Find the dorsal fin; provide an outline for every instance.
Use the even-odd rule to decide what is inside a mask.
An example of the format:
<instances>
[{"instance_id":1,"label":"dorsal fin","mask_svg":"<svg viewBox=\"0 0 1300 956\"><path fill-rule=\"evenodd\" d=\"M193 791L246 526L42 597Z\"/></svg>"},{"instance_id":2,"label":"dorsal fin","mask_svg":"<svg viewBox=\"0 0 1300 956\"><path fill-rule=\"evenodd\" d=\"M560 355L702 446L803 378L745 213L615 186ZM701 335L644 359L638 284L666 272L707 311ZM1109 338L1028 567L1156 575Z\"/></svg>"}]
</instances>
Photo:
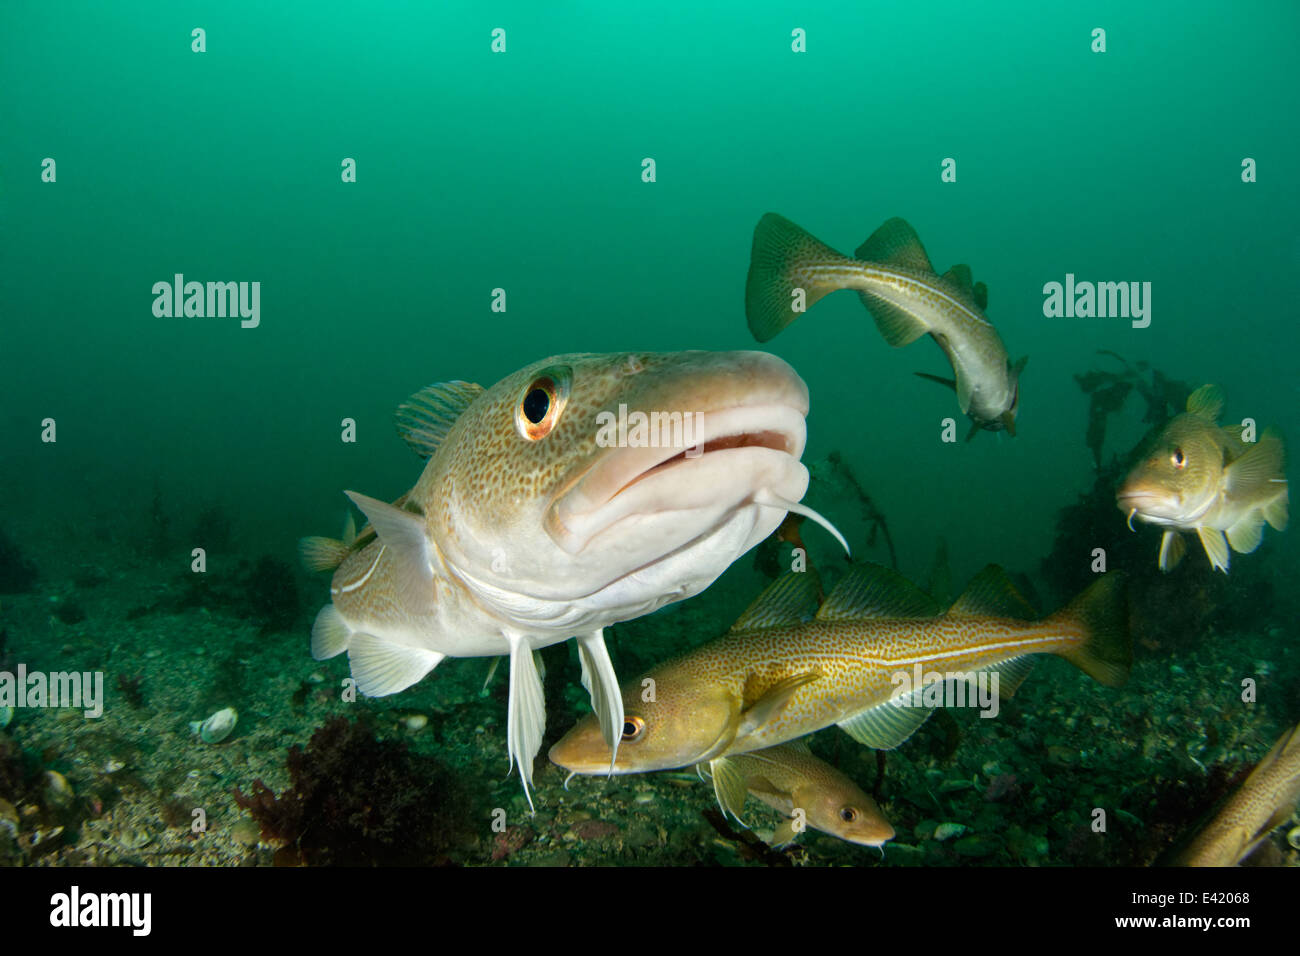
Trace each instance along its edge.
<instances>
[{"instance_id":1,"label":"dorsal fin","mask_svg":"<svg viewBox=\"0 0 1300 956\"><path fill-rule=\"evenodd\" d=\"M800 623L816 609L819 586L815 572L809 571L800 572L790 571L782 575L766 587L734 623L731 630L738 631L779 627Z\"/></svg>"},{"instance_id":2,"label":"dorsal fin","mask_svg":"<svg viewBox=\"0 0 1300 956\"><path fill-rule=\"evenodd\" d=\"M475 399L486 390L482 386L461 381L454 381L430 385L413 394L400 405L395 414L395 425L400 436L421 458L428 458L435 452L456 420Z\"/></svg>"},{"instance_id":3,"label":"dorsal fin","mask_svg":"<svg viewBox=\"0 0 1300 956\"><path fill-rule=\"evenodd\" d=\"M972 292L977 305L981 311L987 310L988 300L988 291L987 286L983 281L974 283Z\"/></svg>"},{"instance_id":4,"label":"dorsal fin","mask_svg":"<svg viewBox=\"0 0 1300 956\"><path fill-rule=\"evenodd\" d=\"M881 264L900 266L920 272L933 274L934 270L917 234L905 220L895 217L882 224L855 252L855 257L860 260Z\"/></svg>"},{"instance_id":5,"label":"dorsal fin","mask_svg":"<svg viewBox=\"0 0 1300 956\"><path fill-rule=\"evenodd\" d=\"M1007 574L1001 567L990 563L970 583L967 588L949 610L949 614L961 616L992 616L1035 621L1039 615L1030 603L1017 590Z\"/></svg>"},{"instance_id":6,"label":"dorsal fin","mask_svg":"<svg viewBox=\"0 0 1300 956\"><path fill-rule=\"evenodd\" d=\"M955 296L969 308L976 309L980 307L973 283L973 278L970 266L963 264L956 264L940 278L940 282Z\"/></svg>"},{"instance_id":7,"label":"dorsal fin","mask_svg":"<svg viewBox=\"0 0 1300 956\"><path fill-rule=\"evenodd\" d=\"M1225 400L1223 392L1217 385L1209 384L1200 387L1189 396L1187 404L1187 411L1192 414L1204 419L1211 423L1216 423L1222 410Z\"/></svg>"},{"instance_id":8,"label":"dorsal fin","mask_svg":"<svg viewBox=\"0 0 1300 956\"><path fill-rule=\"evenodd\" d=\"M852 566L826 599L816 616L818 621L837 621L867 618L915 618L936 616L942 611L936 601L897 572L879 565L865 564Z\"/></svg>"}]
</instances>

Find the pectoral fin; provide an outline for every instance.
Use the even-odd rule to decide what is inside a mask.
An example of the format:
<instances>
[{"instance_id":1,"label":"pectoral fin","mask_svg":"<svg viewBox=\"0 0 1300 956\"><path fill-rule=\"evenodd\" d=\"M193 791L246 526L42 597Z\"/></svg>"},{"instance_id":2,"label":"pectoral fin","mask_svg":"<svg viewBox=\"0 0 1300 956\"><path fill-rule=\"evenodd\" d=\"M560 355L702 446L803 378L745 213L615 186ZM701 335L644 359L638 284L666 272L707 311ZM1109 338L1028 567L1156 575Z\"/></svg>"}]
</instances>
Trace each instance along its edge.
<instances>
[{"instance_id":1,"label":"pectoral fin","mask_svg":"<svg viewBox=\"0 0 1300 956\"><path fill-rule=\"evenodd\" d=\"M777 683L743 711L734 740L740 741L771 721L780 713L799 689L822 676L819 671L810 671L790 676Z\"/></svg>"},{"instance_id":2,"label":"pectoral fin","mask_svg":"<svg viewBox=\"0 0 1300 956\"><path fill-rule=\"evenodd\" d=\"M1257 549L1263 538L1264 517L1260 509L1252 509L1227 530L1226 534L1228 542L1232 549L1239 553L1250 553Z\"/></svg>"},{"instance_id":3,"label":"pectoral fin","mask_svg":"<svg viewBox=\"0 0 1300 956\"><path fill-rule=\"evenodd\" d=\"M624 718L623 699L608 651L603 640L603 630L598 630L590 634L577 638L582 675L582 684L589 692L593 709L598 718L604 740L611 749L610 773L612 774L623 729Z\"/></svg>"},{"instance_id":4,"label":"pectoral fin","mask_svg":"<svg viewBox=\"0 0 1300 956\"><path fill-rule=\"evenodd\" d=\"M1227 541L1222 531L1213 528L1197 527L1197 534L1214 569L1223 571L1227 573L1230 561L1230 554Z\"/></svg>"}]
</instances>

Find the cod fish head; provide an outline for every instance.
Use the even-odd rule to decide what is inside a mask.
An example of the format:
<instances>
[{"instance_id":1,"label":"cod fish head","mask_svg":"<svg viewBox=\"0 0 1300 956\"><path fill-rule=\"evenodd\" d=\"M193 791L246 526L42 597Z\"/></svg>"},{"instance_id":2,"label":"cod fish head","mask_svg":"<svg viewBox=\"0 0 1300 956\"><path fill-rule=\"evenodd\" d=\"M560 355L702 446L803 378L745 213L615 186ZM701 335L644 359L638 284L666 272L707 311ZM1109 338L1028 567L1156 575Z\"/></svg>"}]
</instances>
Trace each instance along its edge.
<instances>
[{"instance_id":1,"label":"cod fish head","mask_svg":"<svg viewBox=\"0 0 1300 956\"><path fill-rule=\"evenodd\" d=\"M669 353L567 354L544 359L516 372L485 391L459 416L428 464L413 495L425 511L429 531L444 561L480 602L516 622L555 627L629 619L704 589L740 555L773 532L786 513L772 502L796 503L806 491L809 473L799 460L806 441L807 387L783 360L764 352L689 352Z\"/></svg>"},{"instance_id":2,"label":"cod fish head","mask_svg":"<svg viewBox=\"0 0 1300 956\"><path fill-rule=\"evenodd\" d=\"M1184 413L1176 417L1145 442L1135 464L1121 483L1116 498L1118 509L1149 523L1171 526L1189 526L1207 511L1217 497L1222 481L1224 466L1224 448L1215 440L1214 427L1196 416Z\"/></svg>"},{"instance_id":3,"label":"cod fish head","mask_svg":"<svg viewBox=\"0 0 1300 956\"><path fill-rule=\"evenodd\" d=\"M624 724L612 773L627 774L679 768L707 761L720 753L732 742L739 719L740 704L722 688L687 679L685 675L677 676L671 663L656 669L645 677L623 685ZM611 773L610 748L604 741L596 714L587 714L549 750L549 760L573 774L601 775Z\"/></svg>"},{"instance_id":4,"label":"cod fish head","mask_svg":"<svg viewBox=\"0 0 1300 956\"><path fill-rule=\"evenodd\" d=\"M842 785L817 788L800 802L799 806L806 811L809 825L849 842L865 846L878 847L893 839L895 831L875 801L855 784L846 783Z\"/></svg>"}]
</instances>

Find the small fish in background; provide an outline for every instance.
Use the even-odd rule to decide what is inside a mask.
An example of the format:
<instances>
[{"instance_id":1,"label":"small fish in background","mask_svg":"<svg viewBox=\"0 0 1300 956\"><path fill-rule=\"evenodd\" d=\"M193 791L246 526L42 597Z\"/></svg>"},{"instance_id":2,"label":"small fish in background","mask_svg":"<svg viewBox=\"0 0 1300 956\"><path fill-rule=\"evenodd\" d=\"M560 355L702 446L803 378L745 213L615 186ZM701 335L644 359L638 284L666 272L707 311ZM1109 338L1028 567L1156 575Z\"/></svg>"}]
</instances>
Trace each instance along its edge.
<instances>
[{"instance_id":1,"label":"small fish in background","mask_svg":"<svg viewBox=\"0 0 1300 956\"><path fill-rule=\"evenodd\" d=\"M1284 444L1279 432L1273 427L1266 428L1255 442L1242 441L1242 425L1220 427L1218 422L1225 398L1216 385L1203 385L1189 396L1186 409L1146 439L1135 464L1121 483L1116 496L1117 506L1128 516L1130 529L1133 519L1165 527L1157 562L1162 571L1172 570L1187 551L1182 531L1195 531L1214 569L1228 572L1231 551L1251 553L1261 544L1265 522L1280 532L1288 524L1288 487L1284 474Z\"/></svg>"},{"instance_id":2,"label":"small fish in background","mask_svg":"<svg viewBox=\"0 0 1300 956\"><path fill-rule=\"evenodd\" d=\"M1283 734L1245 780L1227 799L1219 810L1171 860L1173 865L1200 867L1214 866L1223 867L1240 865L1274 829L1287 821L1300 799L1300 724Z\"/></svg>"},{"instance_id":3,"label":"small fish in background","mask_svg":"<svg viewBox=\"0 0 1300 956\"><path fill-rule=\"evenodd\" d=\"M895 836L895 832L875 801L852 780L837 769L814 755L802 739L785 744L734 756L715 759L708 767L721 808L739 822L747 794L751 794L787 818L778 826L772 843L778 847L794 842L799 834L795 817L796 811L802 811L803 823L845 841L871 847L880 847Z\"/></svg>"},{"instance_id":4,"label":"small fish in background","mask_svg":"<svg viewBox=\"0 0 1300 956\"><path fill-rule=\"evenodd\" d=\"M915 231L901 218L890 219L877 229L850 258L837 252L791 221L773 212L763 216L755 228L745 298L749 328L758 341L767 342L798 317L796 290L803 290L803 309L810 308L828 293L843 289L856 290L888 345L902 347L929 333L945 354L954 372L953 380L918 372L923 377L954 389L962 412L973 419L967 442L981 429L1015 434L1019 398L1018 381L1027 359L1012 364L999 334L982 313L987 304L987 287L973 282L969 265L955 265L941 277L935 271Z\"/></svg>"},{"instance_id":5,"label":"small fish in background","mask_svg":"<svg viewBox=\"0 0 1300 956\"><path fill-rule=\"evenodd\" d=\"M312 655L319 661L346 652L358 690L371 697L397 693L423 678L446 657L508 656L510 668L507 740L511 766L517 763L531 805L532 766L545 726L544 698L534 650L577 637L582 674L604 736L615 749L623 722L621 693L603 639L603 627L646 614L706 589L734 560L773 532L791 510L829 523L799 503L810 477L800 460L806 442L807 386L787 363L764 352L569 354L532 363L489 388L459 381L428 386L397 409L400 436L427 462L414 488L391 504L347 491L370 523L352 541L306 538L299 549L309 569L334 571L330 603L318 614L312 632ZM603 424L630 410L668 422L692 414L696 433L612 441Z\"/></svg>"},{"instance_id":6,"label":"small fish in background","mask_svg":"<svg viewBox=\"0 0 1300 956\"><path fill-rule=\"evenodd\" d=\"M903 744L929 717L935 707L925 699L925 686L911 679L915 673L998 675L997 694L1009 698L1028 675L1036 654L1058 654L1104 685L1119 686L1128 678L1131 656L1124 578L1116 572L1105 574L1059 612L1041 620L1000 567L987 566L948 611L896 572L880 565L853 565L817 609L817 584L810 573L788 572L768 586L726 635L652 669L623 688L624 730L612 772L635 773L683 767L785 743L835 724L865 746L887 751ZM609 773L610 751L593 714L581 720L550 749L550 760L574 774Z\"/></svg>"}]
</instances>

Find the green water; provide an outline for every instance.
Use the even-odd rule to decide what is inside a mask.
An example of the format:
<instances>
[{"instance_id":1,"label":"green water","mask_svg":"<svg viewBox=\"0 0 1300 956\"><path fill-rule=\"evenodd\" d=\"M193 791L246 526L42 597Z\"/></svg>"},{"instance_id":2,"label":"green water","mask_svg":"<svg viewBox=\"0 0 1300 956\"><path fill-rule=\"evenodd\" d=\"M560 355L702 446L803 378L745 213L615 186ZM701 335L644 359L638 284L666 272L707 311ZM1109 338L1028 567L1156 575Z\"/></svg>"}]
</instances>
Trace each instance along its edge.
<instances>
[{"instance_id":1,"label":"green water","mask_svg":"<svg viewBox=\"0 0 1300 956\"><path fill-rule=\"evenodd\" d=\"M989 561L1032 573L1053 546L1058 511L1092 486L1096 469L1084 439L1088 402L1072 376L1105 365L1103 348L1187 382L1224 387L1229 421L1250 417L1300 437L1294 357L1300 344L1293 282L1300 261L1296 41L1300 7L1279 3L1034 4L707 3L690 5L387 3L359 6L243 3L3 4L0 19L0 469L5 528L39 564L112 564L104 540L127 541L146 527L156 488L179 529L199 507L218 503L235 516L240 553L290 555L297 536L337 530L347 487L390 501L412 485L420 466L391 430L393 407L423 384L457 378L489 384L539 357L569 351L768 348L792 363L811 389L808 462L838 450L889 521L902 572L920 579L943 537L958 585ZM854 295L836 294L763 347L747 331L742 293L753 226L765 211L778 211L846 253L893 215L912 223L939 271L966 262L989 288L989 314L1013 359L1027 354L1017 438L985 432L970 443L952 395L911 373L951 374L933 343L888 349ZM1043 286L1070 273L1082 280L1151 282L1151 322L1043 316ZM198 281L260 281L260 321L154 316L152 286L179 273ZM1266 531L1262 550L1237 561L1266 563L1283 601L1297 561L1295 534ZM1105 455L1126 454L1145 430L1136 397L1109 431ZM846 503L841 521L865 559L888 561ZM287 657L307 655L308 617L296 634L277 635ZM945 417L958 419L958 442L940 441ZM358 441L340 442L341 419L356 420ZM57 443L41 441L44 419L57 421ZM205 29L206 52L191 51L193 28ZM1081 559L1110 538L1078 540ZM356 160L356 182L341 181L344 158ZM1257 163L1257 182L1242 182L1243 159ZM507 311L491 310L495 288L507 290ZM806 31L806 52L791 51L794 29ZM505 53L491 50L496 27L506 30ZM56 161L56 182L42 181L44 159ZM656 181L642 181L644 158L655 160ZM1096 27L1105 28L1105 52L1092 51ZM941 179L946 158L955 160L956 182ZM1107 535L1128 535L1118 510ZM1144 529L1153 562L1158 533Z\"/></svg>"}]
</instances>

